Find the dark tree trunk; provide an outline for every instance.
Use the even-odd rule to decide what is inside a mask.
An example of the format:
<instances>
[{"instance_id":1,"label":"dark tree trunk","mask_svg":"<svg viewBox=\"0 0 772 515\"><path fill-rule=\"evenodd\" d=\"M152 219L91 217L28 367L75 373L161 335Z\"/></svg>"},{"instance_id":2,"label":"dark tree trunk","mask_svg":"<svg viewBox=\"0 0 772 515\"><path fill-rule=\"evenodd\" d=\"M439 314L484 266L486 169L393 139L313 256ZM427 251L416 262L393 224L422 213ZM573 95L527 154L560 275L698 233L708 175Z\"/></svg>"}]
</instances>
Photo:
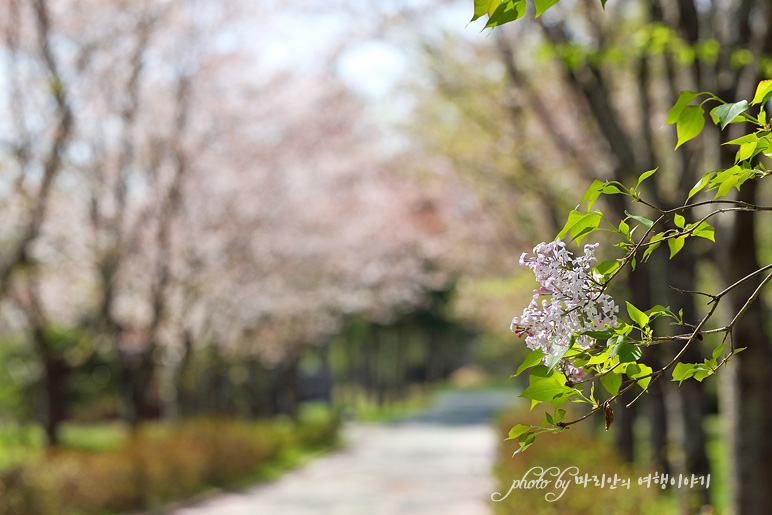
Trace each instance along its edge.
<instances>
[{"instance_id":1,"label":"dark tree trunk","mask_svg":"<svg viewBox=\"0 0 772 515\"><path fill-rule=\"evenodd\" d=\"M749 308L734 328L734 347L746 347L745 351L735 356L729 370L729 390L730 402L727 403L732 453L732 472L730 476L733 491L732 512L737 515L767 514L772 503L772 441L769 437L769 431L772 426L772 412L769 408L769 397L772 392L772 354L765 330L766 309L760 296ZM727 283L730 284L759 268L756 256L755 216L750 213L736 214L722 269ZM734 290L730 295L731 313L737 313L759 285L762 277L755 277ZM738 198L752 204L756 197L756 183L751 182L744 184Z\"/></svg>"},{"instance_id":2,"label":"dark tree trunk","mask_svg":"<svg viewBox=\"0 0 772 515\"><path fill-rule=\"evenodd\" d=\"M683 452L683 469L681 473L706 477L710 472L710 464L705 449L706 437L703 424L707 411L707 401L703 383L692 380L682 382L677 391L679 398L678 409L679 425L682 429L679 439L679 444ZM696 291L695 281L696 257L690 252L682 252L672 258L666 268L668 285L686 291ZM669 305L674 309L683 309L684 320L688 323L696 323L698 318L695 306L695 300L693 294L683 294L671 289L667 295ZM696 488L688 492L688 498L684 497L684 503L689 512L694 512L701 506L709 503L708 489ZM696 342L688 348L681 357L681 361L687 363L700 363L705 359ZM676 346L671 346L668 354L672 355L680 349Z\"/></svg>"},{"instance_id":3,"label":"dark tree trunk","mask_svg":"<svg viewBox=\"0 0 772 515\"><path fill-rule=\"evenodd\" d=\"M43 397L41 417L46 437L46 443L48 447L55 447L59 445L59 427L66 417L67 395L66 386L70 369L66 362L54 353L47 338L41 328L34 328L33 337L35 341L35 346L42 361L44 369L43 378Z\"/></svg>"}]
</instances>

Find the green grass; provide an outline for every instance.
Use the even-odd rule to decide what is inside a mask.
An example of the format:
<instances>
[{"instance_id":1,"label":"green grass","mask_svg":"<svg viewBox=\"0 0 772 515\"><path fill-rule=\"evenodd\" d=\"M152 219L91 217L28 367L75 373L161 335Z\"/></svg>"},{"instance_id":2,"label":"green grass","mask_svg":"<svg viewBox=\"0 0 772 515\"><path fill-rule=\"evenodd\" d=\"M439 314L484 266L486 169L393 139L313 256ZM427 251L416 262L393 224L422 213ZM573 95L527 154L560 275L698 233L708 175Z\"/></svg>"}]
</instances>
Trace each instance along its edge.
<instances>
[{"instance_id":1,"label":"green grass","mask_svg":"<svg viewBox=\"0 0 772 515\"><path fill-rule=\"evenodd\" d=\"M61 447L65 449L96 451L106 451L117 448L126 441L129 432L125 424L118 422L90 423L89 424L63 423L60 432ZM0 470L41 457L45 444L45 435L41 426L34 424L27 424L5 423L0 426Z\"/></svg>"}]
</instances>

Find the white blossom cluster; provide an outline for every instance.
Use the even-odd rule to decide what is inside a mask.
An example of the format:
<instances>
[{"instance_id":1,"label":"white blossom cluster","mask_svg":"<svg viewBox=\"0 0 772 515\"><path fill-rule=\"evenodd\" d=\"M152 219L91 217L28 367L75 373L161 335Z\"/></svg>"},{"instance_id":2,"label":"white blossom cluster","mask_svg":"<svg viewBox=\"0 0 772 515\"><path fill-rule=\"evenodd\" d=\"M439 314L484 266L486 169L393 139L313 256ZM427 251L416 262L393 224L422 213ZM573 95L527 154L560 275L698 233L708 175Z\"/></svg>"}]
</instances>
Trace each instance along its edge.
<instances>
[{"instance_id":1,"label":"white blossom cluster","mask_svg":"<svg viewBox=\"0 0 772 515\"><path fill-rule=\"evenodd\" d=\"M533 257L524 252L520 259L520 264L533 270L540 287L534 291L533 299L521 316L512 319L511 330L521 337L525 335L528 348L541 350L549 354L556 349L570 347L572 336L580 347L587 348L592 344L592 338L578 333L603 330L617 325L617 315L619 308L608 294L603 293L602 276L592 270L592 263L596 260L594 253L598 244L584 245L584 256L576 257L566 249L566 244L559 238L552 242L539 244L533 250Z\"/></svg>"}]
</instances>

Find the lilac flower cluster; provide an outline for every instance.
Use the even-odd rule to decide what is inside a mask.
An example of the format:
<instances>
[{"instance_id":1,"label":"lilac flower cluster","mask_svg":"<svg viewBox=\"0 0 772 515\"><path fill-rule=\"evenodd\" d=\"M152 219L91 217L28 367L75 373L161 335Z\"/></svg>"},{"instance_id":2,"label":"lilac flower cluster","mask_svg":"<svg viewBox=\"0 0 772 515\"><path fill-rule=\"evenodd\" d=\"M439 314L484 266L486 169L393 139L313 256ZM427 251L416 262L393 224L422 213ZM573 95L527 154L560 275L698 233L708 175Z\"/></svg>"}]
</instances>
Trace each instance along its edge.
<instances>
[{"instance_id":1,"label":"lilac flower cluster","mask_svg":"<svg viewBox=\"0 0 772 515\"><path fill-rule=\"evenodd\" d=\"M521 316L512 320L511 330L521 337L525 334L527 347L548 353L571 346L572 336L581 348L588 348L593 341L589 336L578 334L587 331L597 331L616 326L619 308L608 294L603 293L602 276L592 270L592 263L596 260L594 253L598 244L584 245L584 256L573 257L572 253L566 249L566 244L559 238L552 242L539 244L533 250L533 257L524 252L520 259L520 264L533 270L540 287L534 291L533 299Z\"/></svg>"}]
</instances>

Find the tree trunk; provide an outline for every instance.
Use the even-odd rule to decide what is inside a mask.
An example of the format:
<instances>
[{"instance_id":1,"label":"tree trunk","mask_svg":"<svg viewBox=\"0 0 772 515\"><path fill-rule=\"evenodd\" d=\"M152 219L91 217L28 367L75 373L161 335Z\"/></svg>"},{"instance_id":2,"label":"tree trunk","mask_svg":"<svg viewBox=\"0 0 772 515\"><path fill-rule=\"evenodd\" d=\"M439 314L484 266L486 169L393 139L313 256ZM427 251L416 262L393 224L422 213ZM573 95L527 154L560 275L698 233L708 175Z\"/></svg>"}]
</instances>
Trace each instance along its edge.
<instances>
[{"instance_id":1,"label":"tree trunk","mask_svg":"<svg viewBox=\"0 0 772 515\"><path fill-rule=\"evenodd\" d=\"M707 401L703 383L695 380L686 380L677 388L678 402L677 416L679 420L677 425L680 429L677 440L682 453L679 473L706 477L710 472L710 465L705 449L706 437L703 424L707 411ZM669 260L666 272L668 285L684 291L695 291L696 258L687 248ZM691 294L685 294L669 289L667 295L669 305L674 309L683 309L684 320L688 323L697 323L698 317L695 306L695 297ZM691 514L701 506L709 503L709 494L706 488L696 488L689 491L684 491L682 500L685 510ZM705 359L698 345L694 343L682 354L681 361L687 363L700 363ZM668 353L673 357L680 347L671 345Z\"/></svg>"},{"instance_id":2,"label":"tree trunk","mask_svg":"<svg viewBox=\"0 0 772 515\"><path fill-rule=\"evenodd\" d=\"M48 447L55 447L59 445L59 427L66 417L66 385L70 367L60 357L55 355L41 328L34 328L33 333L35 345L44 367L43 382L43 403L41 417L46 437L46 443Z\"/></svg>"},{"instance_id":3,"label":"tree trunk","mask_svg":"<svg viewBox=\"0 0 772 515\"><path fill-rule=\"evenodd\" d=\"M745 351L734 357L728 370L729 400L726 404L730 428L729 433L732 452L732 512L736 515L768 514L772 501L772 441L769 437L769 430L772 425L772 412L769 408L769 396L772 391L772 353L766 335L764 322L767 315L763 301L760 296L749 308L734 328L734 343L736 348L746 347ZM737 213L735 217L731 238L727 246L726 260L722 268L728 285L759 268L756 256L755 215L748 213ZM759 285L762 277L755 277L734 290L730 295L731 314L738 312ZM756 199L756 183L748 182L743 186L738 199L751 203Z\"/></svg>"}]
</instances>

